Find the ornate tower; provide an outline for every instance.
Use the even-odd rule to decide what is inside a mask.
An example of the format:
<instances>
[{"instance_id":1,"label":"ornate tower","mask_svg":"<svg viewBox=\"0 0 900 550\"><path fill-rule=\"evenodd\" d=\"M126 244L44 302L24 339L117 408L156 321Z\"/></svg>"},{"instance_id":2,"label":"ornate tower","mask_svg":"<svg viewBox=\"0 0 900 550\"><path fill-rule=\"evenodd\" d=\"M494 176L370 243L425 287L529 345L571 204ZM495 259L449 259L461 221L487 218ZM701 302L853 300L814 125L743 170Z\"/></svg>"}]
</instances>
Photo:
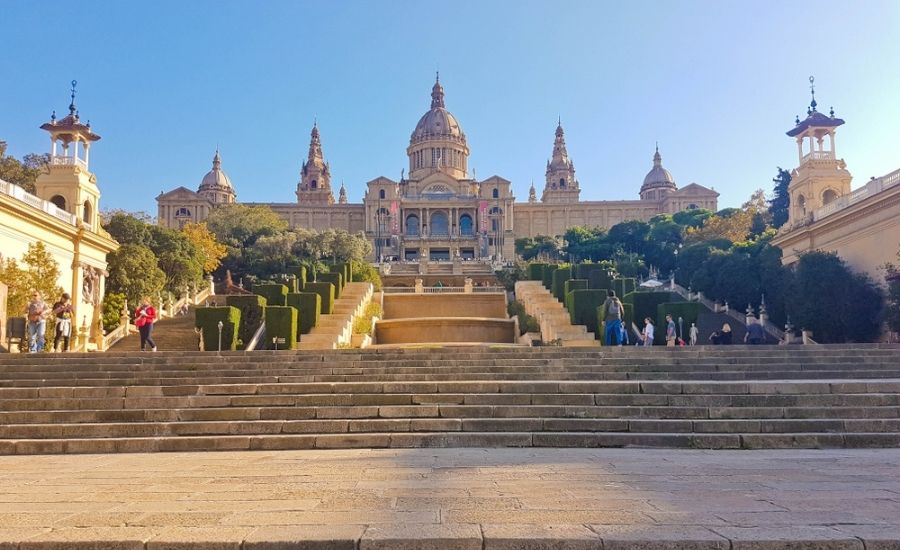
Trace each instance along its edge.
<instances>
[{"instance_id":1,"label":"ornate tower","mask_svg":"<svg viewBox=\"0 0 900 550\"><path fill-rule=\"evenodd\" d=\"M309 147L308 158L303 164L301 170L301 178L296 191L298 203L318 205L326 205L335 203L330 184L330 167L324 160L317 123L314 123L311 133L311 139Z\"/></svg>"},{"instance_id":2,"label":"ornate tower","mask_svg":"<svg viewBox=\"0 0 900 550\"><path fill-rule=\"evenodd\" d=\"M230 204L235 202L236 194L229 177L225 173L221 168L221 157L217 148L214 156L211 170L204 176L198 189L198 194L202 196L215 205L222 204Z\"/></svg>"},{"instance_id":3,"label":"ornate tower","mask_svg":"<svg viewBox=\"0 0 900 550\"><path fill-rule=\"evenodd\" d=\"M536 192L533 181L532 182L529 191L528 202L531 203L536 203L537 201Z\"/></svg>"},{"instance_id":4,"label":"ornate tower","mask_svg":"<svg viewBox=\"0 0 900 550\"><path fill-rule=\"evenodd\" d=\"M662 166L661 156L657 144L655 153L653 157L653 166L646 176L640 189L640 200L658 201L663 199L669 194L677 190L677 186L671 173Z\"/></svg>"},{"instance_id":5,"label":"ornate tower","mask_svg":"<svg viewBox=\"0 0 900 550\"><path fill-rule=\"evenodd\" d=\"M542 194L541 201L547 203L571 203L578 202L580 190L575 174L574 164L568 156L563 129L559 120L556 130L552 158L547 162L545 187Z\"/></svg>"},{"instance_id":6,"label":"ornate tower","mask_svg":"<svg viewBox=\"0 0 900 550\"><path fill-rule=\"evenodd\" d=\"M73 79L72 83L69 115L58 121L54 110L50 121L39 127L50 134L51 144L50 161L47 172L40 175L35 182L36 194L41 198L51 202L61 209L73 214L91 231L99 232L99 201L101 195L96 183L96 177L89 169L89 156L91 144L102 138L91 130L90 122L82 123L75 102L77 82Z\"/></svg>"},{"instance_id":7,"label":"ornate tower","mask_svg":"<svg viewBox=\"0 0 900 550\"><path fill-rule=\"evenodd\" d=\"M807 221L814 210L820 208L849 193L852 178L843 159L837 159L835 153L835 132L837 127L844 124L844 120L835 117L832 107L828 116L818 112L814 92L814 76L809 78L812 99L807 110L807 117L802 121L796 116L794 128L787 132L787 135L796 139L798 149L799 165L792 173L792 178L789 187L790 205L788 227L800 225Z\"/></svg>"},{"instance_id":8,"label":"ornate tower","mask_svg":"<svg viewBox=\"0 0 900 550\"><path fill-rule=\"evenodd\" d=\"M409 180L418 181L435 172L443 172L458 180L467 178L468 149L465 135L455 117L446 109L444 99L444 89L440 83L438 74L431 95L431 109L420 118L412 135L407 152L409 159Z\"/></svg>"},{"instance_id":9,"label":"ornate tower","mask_svg":"<svg viewBox=\"0 0 900 550\"><path fill-rule=\"evenodd\" d=\"M343 182L342 181L341 186L339 192L339 198L338 200L339 204L346 204L348 203L347 194L345 187Z\"/></svg>"}]
</instances>

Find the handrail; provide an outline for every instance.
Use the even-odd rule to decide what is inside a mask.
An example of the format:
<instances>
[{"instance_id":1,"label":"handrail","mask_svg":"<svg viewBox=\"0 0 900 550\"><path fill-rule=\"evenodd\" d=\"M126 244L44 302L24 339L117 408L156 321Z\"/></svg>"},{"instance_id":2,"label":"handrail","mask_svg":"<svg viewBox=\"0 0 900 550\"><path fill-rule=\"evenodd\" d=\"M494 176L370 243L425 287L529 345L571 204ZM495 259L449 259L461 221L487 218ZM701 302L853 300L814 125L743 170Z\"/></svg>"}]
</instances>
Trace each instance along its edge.
<instances>
[{"instance_id":1,"label":"handrail","mask_svg":"<svg viewBox=\"0 0 900 550\"><path fill-rule=\"evenodd\" d=\"M103 349L108 349L129 334L128 325L121 324L108 333L103 338Z\"/></svg>"},{"instance_id":2,"label":"handrail","mask_svg":"<svg viewBox=\"0 0 900 550\"><path fill-rule=\"evenodd\" d=\"M713 302L707 299L700 297L692 298L686 289L676 283L669 285L670 290L675 292L690 301L694 300L698 301L708 308L713 311L717 311L717 305ZM759 319L761 324L766 332L780 341L784 340L784 331L779 328L767 319L763 320ZM746 325L746 314L741 313L733 309L729 309L720 313L724 313L742 325Z\"/></svg>"},{"instance_id":3,"label":"handrail","mask_svg":"<svg viewBox=\"0 0 900 550\"><path fill-rule=\"evenodd\" d=\"M258 328L248 343L245 347L245 351L252 351L256 349L256 348L263 339L266 329L265 321L263 321Z\"/></svg>"}]
</instances>

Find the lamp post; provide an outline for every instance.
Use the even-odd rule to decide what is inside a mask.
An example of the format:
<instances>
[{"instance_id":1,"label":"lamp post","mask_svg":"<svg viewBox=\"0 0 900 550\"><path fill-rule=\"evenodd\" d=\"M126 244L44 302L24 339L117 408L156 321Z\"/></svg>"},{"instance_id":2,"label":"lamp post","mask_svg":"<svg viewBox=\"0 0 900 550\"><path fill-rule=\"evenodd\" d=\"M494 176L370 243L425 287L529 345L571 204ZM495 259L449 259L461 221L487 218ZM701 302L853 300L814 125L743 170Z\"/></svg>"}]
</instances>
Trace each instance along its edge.
<instances>
[{"instance_id":1,"label":"lamp post","mask_svg":"<svg viewBox=\"0 0 900 550\"><path fill-rule=\"evenodd\" d=\"M224 325L222 321L217 322L218 336L218 352L220 353L222 349L222 333Z\"/></svg>"}]
</instances>

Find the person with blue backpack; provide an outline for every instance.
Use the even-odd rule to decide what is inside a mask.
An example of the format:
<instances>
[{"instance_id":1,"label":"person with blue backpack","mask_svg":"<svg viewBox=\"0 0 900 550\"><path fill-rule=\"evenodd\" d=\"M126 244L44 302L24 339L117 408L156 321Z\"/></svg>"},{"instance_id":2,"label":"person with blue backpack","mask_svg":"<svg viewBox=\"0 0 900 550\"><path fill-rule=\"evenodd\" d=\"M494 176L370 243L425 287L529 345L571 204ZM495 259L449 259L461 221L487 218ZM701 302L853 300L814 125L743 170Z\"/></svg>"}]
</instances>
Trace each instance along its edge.
<instances>
[{"instance_id":1,"label":"person with blue backpack","mask_svg":"<svg viewBox=\"0 0 900 550\"><path fill-rule=\"evenodd\" d=\"M603 305L603 309L605 316L605 341L607 346L621 345L622 317L623 319L624 308L621 301L616 296L615 291L609 289L608 296Z\"/></svg>"}]
</instances>

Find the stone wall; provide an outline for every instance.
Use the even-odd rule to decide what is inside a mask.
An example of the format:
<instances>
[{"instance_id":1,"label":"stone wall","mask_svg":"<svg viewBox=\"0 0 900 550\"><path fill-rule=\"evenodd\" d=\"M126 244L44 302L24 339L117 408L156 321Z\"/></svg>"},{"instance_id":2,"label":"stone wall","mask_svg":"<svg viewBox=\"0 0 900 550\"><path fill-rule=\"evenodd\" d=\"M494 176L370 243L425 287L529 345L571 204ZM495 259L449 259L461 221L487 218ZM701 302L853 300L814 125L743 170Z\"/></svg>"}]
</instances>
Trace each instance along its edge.
<instances>
[{"instance_id":1,"label":"stone wall","mask_svg":"<svg viewBox=\"0 0 900 550\"><path fill-rule=\"evenodd\" d=\"M506 298L503 294L461 294L385 294L383 303L384 313L384 319L427 318L439 317L446 318L473 317L507 319Z\"/></svg>"}]
</instances>

